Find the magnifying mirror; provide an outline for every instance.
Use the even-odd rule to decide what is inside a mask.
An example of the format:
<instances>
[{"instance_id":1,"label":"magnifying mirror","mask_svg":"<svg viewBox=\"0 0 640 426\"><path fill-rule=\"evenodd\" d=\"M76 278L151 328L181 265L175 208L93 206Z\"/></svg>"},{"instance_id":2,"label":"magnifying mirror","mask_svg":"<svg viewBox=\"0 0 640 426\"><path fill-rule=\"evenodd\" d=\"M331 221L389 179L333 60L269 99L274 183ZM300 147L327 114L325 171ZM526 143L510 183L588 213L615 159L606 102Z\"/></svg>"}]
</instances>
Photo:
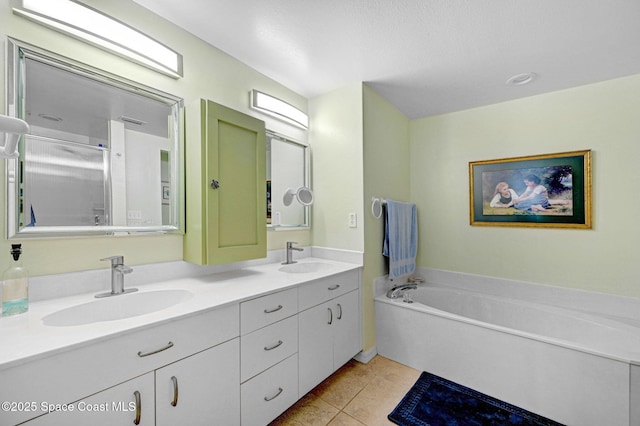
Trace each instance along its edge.
<instances>
[{"instance_id":1,"label":"magnifying mirror","mask_svg":"<svg viewBox=\"0 0 640 426\"><path fill-rule=\"evenodd\" d=\"M292 188L288 188L283 196L283 202L284 206L289 206L292 204L294 197L301 204L305 206L310 206L313 202L313 193L309 188L305 187L300 187L296 192Z\"/></svg>"},{"instance_id":2,"label":"magnifying mirror","mask_svg":"<svg viewBox=\"0 0 640 426\"><path fill-rule=\"evenodd\" d=\"M296 198L300 203L301 204L305 206L311 205L313 202L313 194L312 192L309 188L305 187L301 187L297 190L296 194Z\"/></svg>"},{"instance_id":3,"label":"magnifying mirror","mask_svg":"<svg viewBox=\"0 0 640 426\"><path fill-rule=\"evenodd\" d=\"M283 196L283 202L284 206L290 206L292 202L296 195L296 191L290 188L288 188Z\"/></svg>"}]
</instances>

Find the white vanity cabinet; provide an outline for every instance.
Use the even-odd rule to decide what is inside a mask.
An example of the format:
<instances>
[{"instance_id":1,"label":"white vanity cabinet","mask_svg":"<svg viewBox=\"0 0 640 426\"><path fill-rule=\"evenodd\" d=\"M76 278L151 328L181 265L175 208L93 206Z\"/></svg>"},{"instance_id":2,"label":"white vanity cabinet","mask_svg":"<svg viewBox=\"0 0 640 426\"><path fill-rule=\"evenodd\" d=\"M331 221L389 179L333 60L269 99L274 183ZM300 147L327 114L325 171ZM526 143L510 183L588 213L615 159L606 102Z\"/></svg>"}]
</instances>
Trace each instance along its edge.
<instances>
[{"instance_id":1,"label":"white vanity cabinet","mask_svg":"<svg viewBox=\"0 0 640 426\"><path fill-rule=\"evenodd\" d=\"M140 425L173 426L181 424L209 426L213 424L228 425L239 424L239 401L238 364L239 348L238 339L227 342L98 393L73 404L69 408L39 417L27 423L30 426L61 424L69 426L95 426Z\"/></svg>"},{"instance_id":2,"label":"white vanity cabinet","mask_svg":"<svg viewBox=\"0 0 640 426\"><path fill-rule=\"evenodd\" d=\"M361 350L359 279L359 271L351 271L316 281L299 288L299 302L301 307L308 307L299 313L299 394L304 395L344 364Z\"/></svg>"},{"instance_id":3,"label":"white vanity cabinet","mask_svg":"<svg viewBox=\"0 0 640 426\"><path fill-rule=\"evenodd\" d=\"M241 303L241 407L241 425L246 426L261 426L266 425L298 400L298 364L297 360L298 342L298 324L297 320L298 304L298 288L292 288L287 290L267 295Z\"/></svg>"},{"instance_id":4,"label":"white vanity cabinet","mask_svg":"<svg viewBox=\"0 0 640 426\"><path fill-rule=\"evenodd\" d=\"M135 424L141 426L155 426L154 387L154 373L148 373L144 375L98 393L68 406L60 407L58 411L52 412L27 422L28 426L49 426L54 425L77 426L104 426L127 425Z\"/></svg>"},{"instance_id":5,"label":"white vanity cabinet","mask_svg":"<svg viewBox=\"0 0 640 426\"><path fill-rule=\"evenodd\" d=\"M74 336L58 346L46 341L42 351L32 351L35 355L0 364L0 401L14 402L16 410L4 405L0 415L0 426L98 425L111 426L136 424L146 426L202 425L261 426L268 424L361 350L360 269L341 270L333 275L287 275L280 271L261 282L262 275L246 290L207 310L186 311L180 316L161 318L156 322L123 319L127 322L58 327L36 324L34 330L52 341L57 336ZM259 294L260 285L272 289Z\"/></svg>"},{"instance_id":6,"label":"white vanity cabinet","mask_svg":"<svg viewBox=\"0 0 640 426\"><path fill-rule=\"evenodd\" d=\"M117 335L25 362L1 371L0 401L35 402L34 410L3 411L0 417L0 425L14 425L45 413L42 403L62 407L90 399L108 404L120 401L131 402L135 391L129 385L140 386L139 394L143 405L145 424L179 424L174 421L163 423L164 418L174 418L163 408L167 393L173 401L173 375L177 378L179 397L175 412L189 412L181 417L191 416L203 424L212 424L205 416L209 416L212 408L216 409L215 416L226 420L221 424L239 424L239 322L238 303L166 322L147 328ZM34 424L47 424L54 415L59 416L63 424L73 424L76 412L61 411L47 414L34 420ZM120 413L112 411L106 414L115 416L109 425L132 424L131 412ZM150 391L144 378L150 375L153 384ZM147 423L153 412L157 414L153 422ZM96 419L102 418L105 413L96 413ZM155 404L156 394L161 403ZM122 418L127 418L122 424L118 421Z\"/></svg>"},{"instance_id":7,"label":"white vanity cabinet","mask_svg":"<svg viewBox=\"0 0 640 426\"><path fill-rule=\"evenodd\" d=\"M156 426L195 425L232 425L239 424L240 402L238 396L240 391L239 378L239 343L237 338L214 347L155 371L155 390Z\"/></svg>"}]
</instances>

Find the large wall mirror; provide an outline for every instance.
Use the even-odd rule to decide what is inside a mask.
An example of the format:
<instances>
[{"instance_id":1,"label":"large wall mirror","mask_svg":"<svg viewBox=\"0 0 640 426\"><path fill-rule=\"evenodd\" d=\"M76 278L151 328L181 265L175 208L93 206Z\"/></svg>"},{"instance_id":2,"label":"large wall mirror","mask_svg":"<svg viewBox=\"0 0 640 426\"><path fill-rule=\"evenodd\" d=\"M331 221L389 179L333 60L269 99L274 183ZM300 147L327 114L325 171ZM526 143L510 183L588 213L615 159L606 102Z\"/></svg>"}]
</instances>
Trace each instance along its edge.
<instances>
[{"instance_id":1,"label":"large wall mirror","mask_svg":"<svg viewBox=\"0 0 640 426\"><path fill-rule=\"evenodd\" d=\"M267 222L270 229L277 230L296 229L309 227L310 208L313 198L310 188L310 155L308 146L300 142L294 141L287 137L267 131Z\"/></svg>"},{"instance_id":2,"label":"large wall mirror","mask_svg":"<svg viewBox=\"0 0 640 426\"><path fill-rule=\"evenodd\" d=\"M7 160L7 223L8 237L34 237L58 235L113 234L140 232L173 232L181 230L181 171L179 154L183 102L180 98L131 82L16 40L8 39L7 72L7 114L28 121L30 132L22 137L18 147L20 155L17 160Z\"/></svg>"}]
</instances>

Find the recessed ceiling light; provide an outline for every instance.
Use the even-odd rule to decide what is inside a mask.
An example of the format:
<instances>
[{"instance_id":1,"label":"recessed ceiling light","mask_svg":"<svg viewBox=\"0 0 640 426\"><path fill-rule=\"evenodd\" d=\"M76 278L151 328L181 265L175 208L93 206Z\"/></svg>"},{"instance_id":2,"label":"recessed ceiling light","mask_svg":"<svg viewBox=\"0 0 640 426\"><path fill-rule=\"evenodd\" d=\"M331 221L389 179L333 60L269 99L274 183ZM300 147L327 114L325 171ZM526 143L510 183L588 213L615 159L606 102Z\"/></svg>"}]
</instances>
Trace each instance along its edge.
<instances>
[{"instance_id":1,"label":"recessed ceiling light","mask_svg":"<svg viewBox=\"0 0 640 426\"><path fill-rule=\"evenodd\" d=\"M64 120L60 117L56 116L42 113L43 114L38 114L39 117L50 121L58 122L62 122Z\"/></svg>"},{"instance_id":2,"label":"recessed ceiling light","mask_svg":"<svg viewBox=\"0 0 640 426\"><path fill-rule=\"evenodd\" d=\"M509 78L506 82L507 85L512 86L519 86L529 84L537 78L537 74L532 72L526 72L528 73L523 73L515 75Z\"/></svg>"},{"instance_id":3,"label":"recessed ceiling light","mask_svg":"<svg viewBox=\"0 0 640 426\"><path fill-rule=\"evenodd\" d=\"M147 124L145 121L130 117L126 116L121 116L120 119L125 122L141 126Z\"/></svg>"}]
</instances>

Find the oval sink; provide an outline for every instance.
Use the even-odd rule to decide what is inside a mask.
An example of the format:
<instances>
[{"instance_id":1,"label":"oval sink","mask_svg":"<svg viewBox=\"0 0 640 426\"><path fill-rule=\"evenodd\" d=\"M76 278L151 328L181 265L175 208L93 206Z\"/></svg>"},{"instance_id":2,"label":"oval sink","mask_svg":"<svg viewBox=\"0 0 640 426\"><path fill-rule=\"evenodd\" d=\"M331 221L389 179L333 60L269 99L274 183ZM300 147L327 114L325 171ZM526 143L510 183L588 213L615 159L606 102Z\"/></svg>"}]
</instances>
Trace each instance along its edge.
<instances>
[{"instance_id":1,"label":"oval sink","mask_svg":"<svg viewBox=\"0 0 640 426\"><path fill-rule=\"evenodd\" d=\"M63 309L43 317L43 324L51 326L76 326L99 322L110 321L134 317L162 310L183 302L191 298L193 294L187 290L177 289L163 290L131 293L100 299Z\"/></svg>"},{"instance_id":2,"label":"oval sink","mask_svg":"<svg viewBox=\"0 0 640 426\"><path fill-rule=\"evenodd\" d=\"M305 262L301 263L296 263L283 266L277 270L288 273L307 273L318 272L330 269L332 266L331 264L320 262Z\"/></svg>"}]
</instances>

